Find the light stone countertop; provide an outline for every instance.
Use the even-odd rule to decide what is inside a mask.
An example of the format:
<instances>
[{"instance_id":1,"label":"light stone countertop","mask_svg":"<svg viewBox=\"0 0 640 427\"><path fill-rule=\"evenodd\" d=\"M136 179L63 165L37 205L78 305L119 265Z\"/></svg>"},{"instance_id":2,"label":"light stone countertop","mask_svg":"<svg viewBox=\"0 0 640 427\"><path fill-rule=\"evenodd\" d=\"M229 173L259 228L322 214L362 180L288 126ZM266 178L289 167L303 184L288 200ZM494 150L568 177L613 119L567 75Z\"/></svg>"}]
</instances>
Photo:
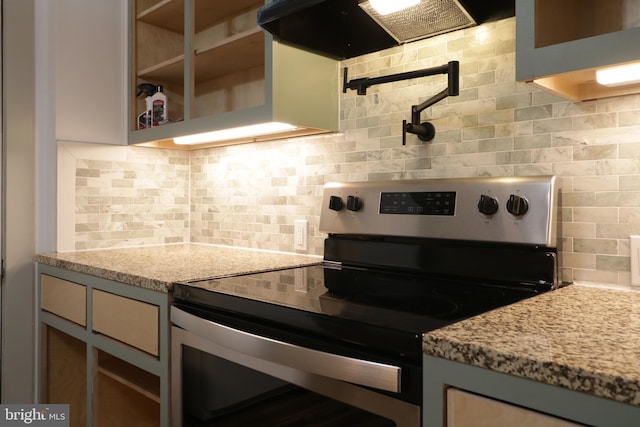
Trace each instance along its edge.
<instances>
[{"instance_id":1,"label":"light stone countertop","mask_svg":"<svg viewBox=\"0 0 640 427\"><path fill-rule=\"evenodd\" d=\"M322 258L318 256L201 244L177 244L99 250L38 254L33 258L36 262L127 284L163 292L170 292L174 282L221 277L315 264L321 263Z\"/></svg>"},{"instance_id":2,"label":"light stone countertop","mask_svg":"<svg viewBox=\"0 0 640 427\"><path fill-rule=\"evenodd\" d=\"M426 354L464 363L634 405L640 407L640 292L572 285L424 334L423 347Z\"/></svg>"}]
</instances>

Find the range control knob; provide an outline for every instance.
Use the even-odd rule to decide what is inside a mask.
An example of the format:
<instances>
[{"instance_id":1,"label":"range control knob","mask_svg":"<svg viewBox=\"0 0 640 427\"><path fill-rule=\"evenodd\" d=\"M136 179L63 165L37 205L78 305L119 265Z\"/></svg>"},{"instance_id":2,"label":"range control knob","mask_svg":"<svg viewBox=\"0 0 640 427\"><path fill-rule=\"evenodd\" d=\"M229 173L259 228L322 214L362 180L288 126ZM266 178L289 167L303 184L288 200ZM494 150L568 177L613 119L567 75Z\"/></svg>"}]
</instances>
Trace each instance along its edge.
<instances>
[{"instance_id":1,"label":"range control knob","mask_svg":"<svg viewBox=\"0 0 640 427\"><path fill-rule=\"evenodd\" d=\"M362 207L362 201L359 197L350 195L347 198L347 202L346 206L348 210L353 211L359 211Z\"/></svg>"},{"instance_id":2,"label":"range control knob","mask_svg":"<svg viewBox=\"0 0 640 427\"><path fill-rule=\"evenodd\" d=\"M338 196L330 196L329 203L329 209L336 211L339 211L343 208L344 204L343 200Z\"/></svg>"},{"instance_id":3,"label":"range control knob","mask_svg":"<svg viewBox=\"0 0 640 427\"><path fill-rule=\"evenodd\" d=\"M529 206L527 201L525 198L512 194L509 198L506 205L507 211L512 214L516 216L521 216L525 214L528 210Z\"/></svg>"},{"instance_id":4,"label":"range control knob","mask_svg":"<svg viewBox=\"0 0 640 427\"><path fill-rule=\"evenodd\" d=\"M485 215L491 215L495 214L498 210L499 205L497 199L493 197L486 195L481 195L480 199L478 203L478 211Z\"/></svg>"}]
</instances>

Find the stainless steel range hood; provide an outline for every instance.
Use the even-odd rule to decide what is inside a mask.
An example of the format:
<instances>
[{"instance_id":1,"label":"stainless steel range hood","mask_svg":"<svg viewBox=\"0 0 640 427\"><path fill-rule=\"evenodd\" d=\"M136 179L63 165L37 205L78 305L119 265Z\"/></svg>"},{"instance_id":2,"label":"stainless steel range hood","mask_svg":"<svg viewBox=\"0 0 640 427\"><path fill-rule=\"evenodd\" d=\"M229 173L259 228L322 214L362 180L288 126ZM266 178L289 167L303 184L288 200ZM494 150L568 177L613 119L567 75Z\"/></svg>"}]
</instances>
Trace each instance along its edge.
<instances>
[{"instance_id":1,"label":"stainless steel range hood","mask_svg":"<svg viewBox=\"0 0 640 427\"><path fill-rule=\"evenodd\" d=\"M400 44L494 20L501 19L515 15L515 0L421 0L418 4L401 11L382 16L371 8L368 0L275 0L258 11L258 24L273 35L278 41L338 59L344 59L389 48Z\"/></svg>"}]
</instances>

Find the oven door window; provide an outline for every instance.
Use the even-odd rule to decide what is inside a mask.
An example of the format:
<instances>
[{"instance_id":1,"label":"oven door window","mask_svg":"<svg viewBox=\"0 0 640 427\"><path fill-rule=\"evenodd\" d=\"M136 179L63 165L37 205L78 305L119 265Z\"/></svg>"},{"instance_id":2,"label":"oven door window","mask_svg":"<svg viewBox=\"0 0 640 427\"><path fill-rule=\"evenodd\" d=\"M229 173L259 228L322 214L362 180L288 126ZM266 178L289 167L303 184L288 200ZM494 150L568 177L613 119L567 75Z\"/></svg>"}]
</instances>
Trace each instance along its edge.
<instances>
[{"instance_id":1,"label":"oven door window","mask_svg":"<svg viewBox=\"0 0 640 427\"><path fill-rule=\"evenodd\" d=\"M183 346L182 367L183 427L194 426L236 427L240 426L281 427L307 427L311 426L336 427L394 427L398 425L393 421L351 405L292 384L269 375L187 346Z\"/></svg>"}]
</instances>

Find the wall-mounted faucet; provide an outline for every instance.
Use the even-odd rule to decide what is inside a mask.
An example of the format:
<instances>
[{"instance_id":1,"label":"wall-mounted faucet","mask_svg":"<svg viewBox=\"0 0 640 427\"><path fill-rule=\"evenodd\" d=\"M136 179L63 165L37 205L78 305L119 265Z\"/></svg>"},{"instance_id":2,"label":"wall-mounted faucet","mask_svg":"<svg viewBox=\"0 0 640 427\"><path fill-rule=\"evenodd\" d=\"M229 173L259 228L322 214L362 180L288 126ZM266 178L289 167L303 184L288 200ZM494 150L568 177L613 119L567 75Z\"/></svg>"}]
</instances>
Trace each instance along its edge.
<instances>
[{"instance_id":1,"label":"wall-mounted faucet","mask_svg":"<svg viewBox=\"0 0 640 427\"><path fill-rule=\"evenodd\" d=\"M425 141L432 141L435 135L435 127L429 122L420 122L420 114L425 109L449 96L459 96L459 61L451 61L446 64L441 66L373 78L360 78L347 81L347 66L343 70L343 93L346 93L347 89L357 90L357 95L365 95L367 88L373 85L397 81L440 74L448 74L448 84L447 88L420 104L411 107L411 123L403 119L402 140L402 144L406 145L406 132L417 135L420 140Z\"/></svg>"}]
</instances>

